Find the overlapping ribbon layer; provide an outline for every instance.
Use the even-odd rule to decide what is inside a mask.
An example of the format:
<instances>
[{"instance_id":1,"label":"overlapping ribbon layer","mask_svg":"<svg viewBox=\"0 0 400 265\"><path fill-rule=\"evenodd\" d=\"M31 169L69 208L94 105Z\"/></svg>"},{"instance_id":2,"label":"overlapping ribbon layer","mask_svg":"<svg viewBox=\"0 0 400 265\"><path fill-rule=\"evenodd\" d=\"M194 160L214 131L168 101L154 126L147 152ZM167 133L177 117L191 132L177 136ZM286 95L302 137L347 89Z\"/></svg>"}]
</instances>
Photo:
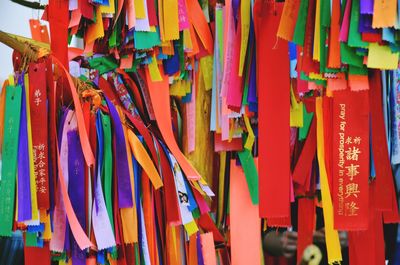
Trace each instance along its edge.
<instances>
[{"instance_id":1,"label":"overlapping ribbon layer","mask_svg":"<svg viewBox=\"0 0 400 265\"><path fill-rule=\"evenodd\" d=\"M4 85L0 102L1 179L0 184L0 236L9 236L13 228L25 231L25 264L35 264L36 249L59 264L132 264L237 264L251 260L252 264L262 264L260 233L270 227L298 226L298 260L307 244L311 243L316 207L322 207L329 263L342 260L337 229L349 231L350 257L353 262L382 263L384 247L380 225L399 221L395 183L391 166L397 171L400 163L398 72L399 53L397 1L337 0L287 0L283 3L267 0L226 0L222 3L210 0L50 0L44 16L50 23L51 55L29 65L29 71L17 71ZM50 39L37 32L40 22L31 20L32 37L41 42ZM289 207L296 201L300 212L305 211L310 215L294 220ZM73 42L82 38L81 49L67 46L68 35ZM359 241L372 250L360 257Z\"/></svg>"}]
</instances>

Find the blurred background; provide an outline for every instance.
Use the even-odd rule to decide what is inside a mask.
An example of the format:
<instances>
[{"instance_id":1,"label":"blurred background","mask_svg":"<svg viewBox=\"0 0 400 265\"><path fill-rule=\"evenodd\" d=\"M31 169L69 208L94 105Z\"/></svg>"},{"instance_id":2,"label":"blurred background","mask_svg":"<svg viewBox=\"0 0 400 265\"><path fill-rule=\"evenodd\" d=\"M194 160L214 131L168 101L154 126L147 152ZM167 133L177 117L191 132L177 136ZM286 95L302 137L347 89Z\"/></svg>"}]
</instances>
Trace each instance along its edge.
<instances>
[{"instance_id":1,"label":"blurred background","mask_svg":"<svg viewBox=\"0 0 400 265\"><path fill-rule=\"evenodd\" d=\"M40 19L42 15L43 11L32 10L32 9L19 5L15 3L10 0L0 0L0 10L2 11L0 17L0 30L11 33L26 37L31 37L29 25L29 19ZM13 71L12 66L12 49L5 45L0 42L0 80L1 84L8 76ZM48 3L48 0L41 0L40 3L44 4ZM40 0L35 0L38 2ZM1 91L1 85L0 86Z\"/></svg>"}]
</instances>

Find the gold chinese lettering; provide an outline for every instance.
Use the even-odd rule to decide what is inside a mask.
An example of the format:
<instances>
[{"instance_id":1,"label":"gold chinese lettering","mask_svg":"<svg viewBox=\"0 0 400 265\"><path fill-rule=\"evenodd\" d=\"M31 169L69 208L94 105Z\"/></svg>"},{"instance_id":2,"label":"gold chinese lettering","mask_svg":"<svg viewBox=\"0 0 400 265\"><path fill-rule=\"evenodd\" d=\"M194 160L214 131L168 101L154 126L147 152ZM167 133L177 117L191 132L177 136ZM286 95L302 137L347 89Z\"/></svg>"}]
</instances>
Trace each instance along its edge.
<instances>
[{"instance_id":1,"label":"gold chinese lettering","mask_svg":"<svg viewBox=\"0 0 400 265\"><path fill-rule=\"evenodd\" d=\"M361 137L354 137L354 142L353 140L354 144L358 144L358 146L361 142Z\"/></svg>"},{"instance_id":2,"label":"gold chinese lettering","mask_svg":"<svg viewBox=\"0 0 400 265\"><path fill-rule=\"evenodd\" d=\"M357 207L357 204L353 201L352 201L348 203L345 203L345 215L348 216L358 216L358 213L359 207Z\"/></svg>"},{"instance_id":3,"label":"gold chinese lettering","mask_svg":"<svg viewBox=\"0 0 400 265\"><path fill-rule=\"evenodd\" d=\"M349 148L346 152L345 150L346 156L346 158L347 160L358 161L358 156L361 152L358 147L354 147L353 145L352 149L350 146Z\"/></svg>"},{"instance_id":4,"label":"gold chinese lettering","mask_svg":"<svg viewBox=\"0 0 400 265\"><path fill-rule=\"evenodd\" d=\"M358 188L358 184L354 183L350 183L346 185L346 193L345 191L346 198L351 197L349 196L353 196L357 198L358 197L358 193L360 193L359 189Z\"/></svg>"},{"instance_id":5,"label":"gold chinese lettering","mask_svg":"<svg viewBox=\"0 0 400 265\"><path fill-rule=\"evenodd\" d=\"M350 164L349 166L346 166L347 171L346 174L350 179L352 181L354 177L358 175L359 174L358 167L359 169L359 165Z\"/></svg>"}]
</instances>

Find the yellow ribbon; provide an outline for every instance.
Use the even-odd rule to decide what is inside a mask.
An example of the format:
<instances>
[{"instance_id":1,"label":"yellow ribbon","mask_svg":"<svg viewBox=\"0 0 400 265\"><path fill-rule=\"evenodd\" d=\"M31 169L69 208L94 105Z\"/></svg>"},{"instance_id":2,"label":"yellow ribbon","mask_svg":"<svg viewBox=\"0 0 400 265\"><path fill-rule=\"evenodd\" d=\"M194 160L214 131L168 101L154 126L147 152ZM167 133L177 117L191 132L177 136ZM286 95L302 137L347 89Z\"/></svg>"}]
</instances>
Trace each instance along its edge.
<instances>
[{"instance_id":1,"label":"yellow ribbon","mask_svg":"<svg viewBox=\"0 0 400 265\"><path fill-rule=\"evenodd\" d=\"M338 233L338 231L334 229L333 222L333 208L327 174L325 163L324 136L323 114L322 107L322 97L316 97L316 107L317 129L317 150L319 167L321 184L322 201L325 229L325 236L327 248L328 260L330 264L341 261L342 259L340 243Z\"/></svg>"},{"instance_id":2,"label":"yellow ribbon","mask_svg":"<svg viewBox=\"0 0 400 265\"><path fill-rule=\"evenodd\" d=\"M162 180L160 176L146 150L136 135L130 130L128 130L128 137L131 149L135 157L138 162L142 167L150 179L155 189L157 189L163 186Z\"/></svg>"}]
</instances>

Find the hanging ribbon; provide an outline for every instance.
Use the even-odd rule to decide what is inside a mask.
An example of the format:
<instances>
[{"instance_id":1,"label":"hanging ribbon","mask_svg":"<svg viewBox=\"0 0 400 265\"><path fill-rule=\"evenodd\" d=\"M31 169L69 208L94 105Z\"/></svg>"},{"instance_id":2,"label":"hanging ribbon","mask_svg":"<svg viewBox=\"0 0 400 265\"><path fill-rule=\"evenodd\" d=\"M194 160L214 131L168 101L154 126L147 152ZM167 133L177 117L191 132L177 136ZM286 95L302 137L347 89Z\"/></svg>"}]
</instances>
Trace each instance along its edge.
<instances>
[{"instance_id":1,"label":"hanging ribbon","mask_svg":"<svg viewBox=\"0 0 400 265\"><path fill-rule=\"evenodd\" d=\"M68 27L69 23L68 0L50 0L49 3L47 12L51 35L51 50L54 55L68 71Z\"/></svg>"},{"instance_id":2,"label":"hanging ribbon","mask_svg":"<svg viewBox=\"0 0 400 265\"><path fill-rule=\"evenodd\" d=\"M11 236L14 217L14 207L15 189L17 168L18 138L20 126L22 92L22 87L18 85L16 86L7 86L6 89L5 110L4 121L4 129L2 157L2 173L1 171L2 178L0 184L0 194L3 194L0 198L0 214L2 217L0 220L0 236Z\"/></svg>"},{"instance_id":3,"label":"hanging ribbon","mask_svg":"<svg viewBox=\"0 0 400 265\"><path fill-rule=\"evenodd\" d=\"M54 231L52 239L50 242L50 250L58 252L63 252L65 241L67 225L66 212L66 208L62 191L62 186L58 182L56 195L56 200L53 217L54 219L53 223L56 228ZM72 130L76 129L76 121L75 117L74 112L70 110L66 110L66 115L64 120L61 125L60 134L60 153L59 155L61 160L60 163L63 173L63 178L59 182L62 181L65 185L67 191L68 188L69 179L68 160L68 152L69 146L68 142L67 133Z\"/></svg>"},{"instance_id":4,"label":"hanging ribbon","mask_svg":"<svg viewBox=\"0 0 400 265\"><path fill-rule=\"evenodd\" d=\"M46 80L46 63L30 64L29 70L30 110L32 133L32 144L34 155L35 175L37 186L37 191L38 205L40 209L48 209L50 206L49 191L49 174L48 169L49 161L48 156L49 152L48 145L48 137L47 108L46 101L47 97Z\"/></svg>"},{"instance_id":5,"label":"hanging ribbon","mask_svg":"<svg viewBox=\"0 0 400 265\"><path fill-rule=\"evenodd\" d=\"M290 216L290 197L289 193L290 187L290 168L289 127L290 95L289 72L288 43L277 40L274 34L270 34L277 31L282 10L284 4L276 4L276 10L272 9L272 5L265 2L261 3L257 1L254 8L257 55L260 60L266 61L258 64L257 75L257 84L259 96L259 166L260 216L268 218L285 218Z\"/></svg>"},{"instance_id":6,"label":"hanging ribbon","mask_svg":"<svg viewBox=\"0 0 400 265\"><path fill-rule=\"evenodd\" d=\"M115 135L114 142L115 140L115 149L116 162L116 169L118 181L118 199L120 208L132 207L133 203L131 194L132 192L130 182L129 171L127 159L125 140L122 125L117 111L113 104L105 97L112 119L113 123L113 127Z\"/></svg>"},{"instance_id":7,"label":"hanging ribbon","mask_svg":"<svg viewBox=\"0 0 400 265\"><path fill-rule=\"evenodd\" d=\"M18 196L17 205L18 219L17 217L18 222L27 221L32 219L31 197L30 182L30 164L28 142L27 119L27 113L26 100L30 100L25 97L25 87L23 86L24 82L24 74L21 74L19 82L18 82L22 87L21 112L19 136L18 157L18 190L17 192Z\"/></svg>"},{"instance_id":8,"label":"hanging ribbon","mask_svg":"<svg viewBox=\"0 0 400 265\"><path fill-rule=\"evenodd\" d=\"M97 170L97 174L94 178L94 197L92 211L92 217L93 231L96 238L97 246L99 250L103 250L107 248L110 248L116 245L115 238L113 230L113 226L111 224L112 217L110 217L106 206L104 194L102 189L101 178L102 171L104 160L104 133L103 128L104 124L102 123L101 114L98 112L97 117L96 127L98 142L98 159L97 164L98 166Z\"/></svg>"},{"instance_id":9,"label":"hanging ribbon","mask_svg":"<svg viewBox=\"0 0 400 265\"><path fill-rule=\"evenodd\" d=\"M85 197L84 199L85 192L84 177L84 159L79 140L78 132L75 130L67 132L68 146L68 166L69 184L68 186L71 199L71 204L75 211L78 220L84 231L86 228ZM79 265L86 265L86 255L85 251L81 250L77 244L76 240L73 240L71 248L71 254L73 263Z\"/></svg>"},{"instance_id":10,"label":"hanging ribbon","mask_svg":"<svg viewBox=\"0 0 400 265\"><path fill-rule=\"evenodd\" d=\"M374 70L370 78L370 98L371 112L372 146L374 160L374 164L376 172L376 191L378 195L376 196L377 210L388 211L398 211L397 205L393 203L392 197L394 193L392 192L394 188L393 177L388 152L385 127L383 118L382 99L382 90L380 74L380 70Z\"/></svg>"},{"instance_id":11,"label":"hanging ribbon","mask_svg":"<svg viewBox=\"0 0 400 265\"><path fill-rule=\"evenodd\" d=\"M339 230L364 230L368 228L368 186L370 171L369 161L370 157L369 150L369 97L367 91L353 92L347 90L343 91L335 91L333 99L333 151L333 171L332 180L333 182L332 195L334 206L334 212L335 228Z\"/></svg>"},{"instance_id":12,"label":"hanging ribbon","mask_svg":"<svg viewBox=\"0 0 400 265\"><path fill-rule=\"evenodd\" d=\"M63 75L68 81L68 86L73 98L74 108L75 106L76 115L78 126L79 134L82 147L86 163L89 167L93 165L95 161L94 155L91 149L90 143L88 137L86 128L83 117L83 113L78 94L76 88L72 79L68 71L59 59L53 56L51 57L55 64L61 68Z\"/></svg>"},{"instance_id":13,"label":"hanging ribbon","mask_svg":"<svg viewBox=\"0 0 400 265\"><path fill-rule=\"evenodd\" d=\"M324 216L325 232L325 236L328 254L328 263L340 262L342 259L340 248L340 244L337 230L334 229L333 218L333 208L331 196L325 164L324 136L324 121L322 105L322 98L317 96L316 101L316 107L317 129L317 151L318 157L321 188L323 211Z\"/></svg>"},{"instance_id":14,"label":"hanging ribbon","mask_svg":"<svg viewBox=\"0 0 400 265\"><path fill-rule=\"evenodd\" d=\"M176 158L185 174L187 178L196 180L200 178L200 174L193 167L187 159L180 150L174 138L171 125L170 104L169 93L168 78L162 73L163 80L159 82L152 82L148 71L146 71L146 77L151 99L152 105L153 106L158 127L159 127L165 142Z\"/></svg>"}]
</instances>

